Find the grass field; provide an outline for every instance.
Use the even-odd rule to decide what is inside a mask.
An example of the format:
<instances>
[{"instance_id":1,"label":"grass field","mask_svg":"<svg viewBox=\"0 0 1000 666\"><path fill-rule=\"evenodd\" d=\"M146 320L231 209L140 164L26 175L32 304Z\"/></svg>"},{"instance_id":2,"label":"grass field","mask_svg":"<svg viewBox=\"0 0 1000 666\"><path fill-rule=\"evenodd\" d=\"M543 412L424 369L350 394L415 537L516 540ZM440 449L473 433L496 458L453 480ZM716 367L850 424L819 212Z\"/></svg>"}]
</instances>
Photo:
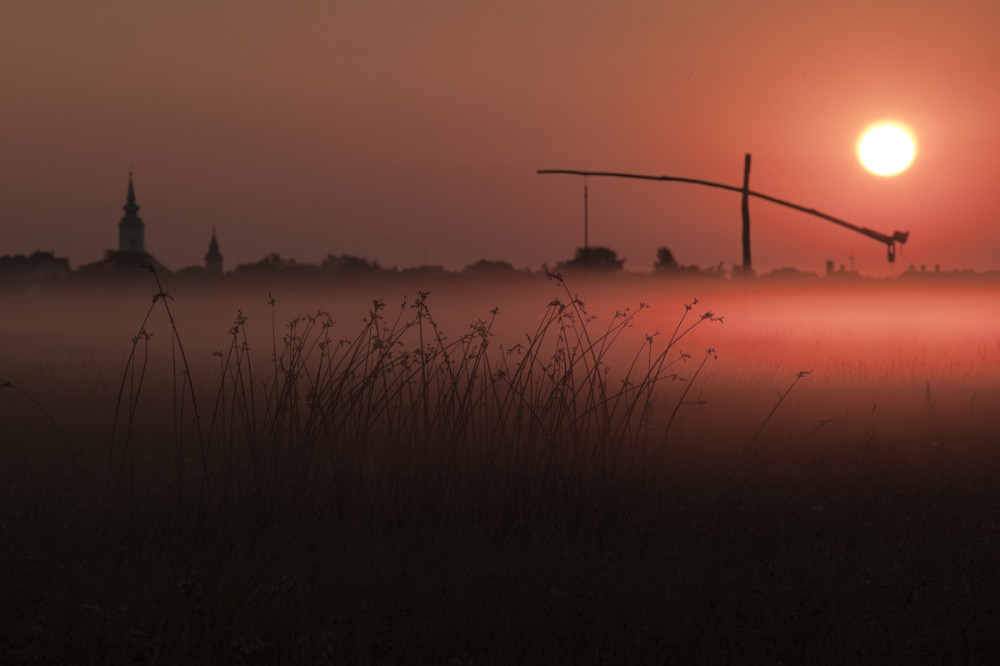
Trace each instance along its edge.
<instances>
[{"instance_id":1,"label":"grass field","mask_svg":"<svg viewBox=\"0 0 1000 666\"><path fill-rule=\"evenodd\" d=\"M0 660L4 663L885 663L988 663L1000 656L1000 567L994 554L1000 538L1000 320L1000 285L875 283L809 284L678 282L635 276L608 281L523 278L513 283L193 285L145 282L128 287L69 286L0 292L0 560L5 592L0 603Z\"/></svg>"}]
</instances>

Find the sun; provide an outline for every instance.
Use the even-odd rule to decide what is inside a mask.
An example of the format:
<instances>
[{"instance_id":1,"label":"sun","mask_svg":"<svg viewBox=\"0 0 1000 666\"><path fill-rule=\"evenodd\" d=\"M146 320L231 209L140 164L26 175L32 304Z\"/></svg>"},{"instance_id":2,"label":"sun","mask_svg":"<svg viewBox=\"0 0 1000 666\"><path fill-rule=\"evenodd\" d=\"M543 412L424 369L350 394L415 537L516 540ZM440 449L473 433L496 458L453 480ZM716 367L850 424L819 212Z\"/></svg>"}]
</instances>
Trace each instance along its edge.
<instances>
[{"instance_id":1,"label":"sun","mask_svg":"<svg viewBox=\"0 0 1000 666\"><path fill-rule=\"evenodd\" d=\"M897 124L891 123L879 123L869 128L862 134L857 147L858 157L866 169L880 176L891 176L900 173L912 163L915 155L915 144L909 133Z\"/></svg>"}]
</instances>

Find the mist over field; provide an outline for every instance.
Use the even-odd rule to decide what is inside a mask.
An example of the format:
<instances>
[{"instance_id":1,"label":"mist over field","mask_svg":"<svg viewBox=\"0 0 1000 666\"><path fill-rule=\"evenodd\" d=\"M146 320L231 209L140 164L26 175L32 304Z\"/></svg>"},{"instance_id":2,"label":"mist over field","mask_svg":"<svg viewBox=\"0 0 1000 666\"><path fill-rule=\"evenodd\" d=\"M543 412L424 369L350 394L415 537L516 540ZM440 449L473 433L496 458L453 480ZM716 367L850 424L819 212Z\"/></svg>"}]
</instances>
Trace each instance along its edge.
<instances>
[{"instance_id":1,"label":"mist over field","mask_svg":"<svg viewBox=\"0 0 1000 666\"><path fill-rule=\"evenodd\" d=\"M415 299L424 291L429 311L446 337L461 337L479 320L493 320L490 344L510 349L538 327L546 308L555 298L569 304L567 291L582 302L595 330L604 330L618 313L640 310L605 361L611 375L623 372L636 352L648 347L657 353L690 304L692 316L710 312L724 319L698 327L676 347L692 357L675 368L680 377L691 374L708 348L718 352L699 377L691 395L704 403L682 407L678 422L701 442L713 440L703 428L720 427L719 414L737 415L750 432L800 370L810 372L784 404L774 426L794 429L822 419L832 421L822 435L843 439L845 450L873 428L880 439L906 435L914 444L956 441L968 436L989 436L998 425L991 407L1000 396L1000 314L994 306L1000 287L983 282L923 284L880 282L816 284L667 280L651 276L616 279L568 277L566 286L536 275L506 281L446 280L324 283L292 281L207 284L164 283L182 343L199 385L213 385L218 379L220 359L211 354L229 346L229 330L238 313L245 316L249 349L257 362L265 364L293 318L329 312L332 339L350 339L359 332L376 299L384 303L386 317L412 316ZM157 287L151 280L130 285L72 285L43 291L10 289L3 294L5 316L0 322L0 378L11 381L49 406L58 422L61 409L114 396L132 343ZM170 327L166 314L157 307L146 326L153 368L165 371L172 357ZM8 402L10 424L34 431L34 416ZM93 411L110 417L111 404L93 404ZM661 397L668 403L677 387L667 387ZM70 432L80 426L70 421L61 424Z\"/></svg>"}]
</instances>

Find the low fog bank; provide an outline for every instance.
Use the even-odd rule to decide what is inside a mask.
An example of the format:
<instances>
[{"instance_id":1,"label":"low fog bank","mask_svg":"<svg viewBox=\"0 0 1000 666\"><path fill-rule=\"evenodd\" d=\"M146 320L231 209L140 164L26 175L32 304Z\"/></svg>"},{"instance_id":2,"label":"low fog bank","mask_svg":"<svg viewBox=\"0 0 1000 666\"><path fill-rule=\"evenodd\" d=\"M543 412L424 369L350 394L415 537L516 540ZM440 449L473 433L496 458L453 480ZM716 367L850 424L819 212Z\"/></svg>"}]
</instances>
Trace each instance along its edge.
<instances>
[{"instance_id":1,"label":"low fog bank","mask_svg":"<svg viewBox=\"0 0 1000 666\"><path fill-rule=\"evenodd\" d=\"M232 321L240 314L259 344L267 343L295 317L329 313L341 335L349 336L359 330L377 301L386 317L409 312L417 299L423 296L435 321L448 336L460 336L479 320L495 320L494 337L498 343L514 343L537 326L548 305L557 300L567 305L576 298L598 327L607 325L617 314L643 309L632 323L636 341L646 334L668 334L690 305L690 316L712 313L724 321L698 337L698 346L714 346L730 363L736 360L780 367L823 362L858 363L880 368L923 350L959 360L976 348L975 360L984 361L995 348L1000 315L995 306L1000 284L969 282L836 282L675 280L653 275L567 276L560 280L532 274L505 280L433 278L330 282L301 281L284 279L203 283L163 278L162 287L184 345L195 358L225 346ZM145 329L168 343L169 322L162 303L153 303L159 288L149 274L125 283L71 284L34 289L0 289L0 341L5 361L84 355L104 360L120 358L150 313Z\"/></svg>"},{"instance_id":2,"label":"low fog bank","mask_svg":"<svg viewBox=\"0 0 1000 666\"><path fill-rule=\"evenodd\" d=\"M668 338L699 322L670 352L678 355L677 384L663 389L671 409L704 358L711 356L684 398L677 422L678 432L705 435L737 418L750 434L800 373L806 373L781 408L780 418L791 432L805 432L824 421L823 432L857 441L875 432L908 432L929 443L947 440L950 432L964 428L965 437L984 437L1000 431L990 406L1000 399L1000 312L995 307L1000 285L978 282L844 282L673 280L657 276L613 276L567 275L562 280L533 275L503 280L423 278L345 282L278 280L202 283L164 278L162 298L151 276L128 284L81 285L0 291L0 381L9 381L54 405L113 399L139 330L152 334L140 348L151 359L150 372L160 372L167 382L179 356L164 303L170 307L183 349L200 387L217 383L221 352L232 344L231 329L238 317L245 321L246 342L257 363L269 363L293 321L329 318L331 340L352 339L364 326L376 302L386 322L413 318L416 299L424 299L433 322L448 339L456 340L481 321L490 323L490 344L507 351L537 331L551 303L578 304L590 319L589 334L598 337L621 317L636 315L614 340L605 362L612 376L624 376L630 365L662 350Z\"/></svg>"}]
</instances>

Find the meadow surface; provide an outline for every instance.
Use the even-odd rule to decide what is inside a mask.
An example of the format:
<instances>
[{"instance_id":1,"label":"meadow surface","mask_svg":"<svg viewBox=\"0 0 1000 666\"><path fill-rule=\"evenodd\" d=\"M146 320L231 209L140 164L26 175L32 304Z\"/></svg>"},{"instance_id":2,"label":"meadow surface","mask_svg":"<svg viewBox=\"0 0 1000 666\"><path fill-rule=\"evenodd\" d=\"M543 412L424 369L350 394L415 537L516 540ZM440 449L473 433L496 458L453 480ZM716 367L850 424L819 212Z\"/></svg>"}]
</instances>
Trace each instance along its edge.
<instances>
[{"instance_id":1,"label":"meadow surface","mask_svg":"<svg viewBox=\"0 0 1000 666\"><path fill-rule=\"evenodd\" d=\"M151 278L113 287L82 284L0 289L0 563L8 592L0 606L0 657L4 662L379 663L628 663L992 661L1000 649L1000 575L994 554L1000 515L1000 284L924 281L808 283L672 281L654 276L568 277L566 282L522 275L508 281L170 283L161 298Z\"/></svg>"}]
</instances>

